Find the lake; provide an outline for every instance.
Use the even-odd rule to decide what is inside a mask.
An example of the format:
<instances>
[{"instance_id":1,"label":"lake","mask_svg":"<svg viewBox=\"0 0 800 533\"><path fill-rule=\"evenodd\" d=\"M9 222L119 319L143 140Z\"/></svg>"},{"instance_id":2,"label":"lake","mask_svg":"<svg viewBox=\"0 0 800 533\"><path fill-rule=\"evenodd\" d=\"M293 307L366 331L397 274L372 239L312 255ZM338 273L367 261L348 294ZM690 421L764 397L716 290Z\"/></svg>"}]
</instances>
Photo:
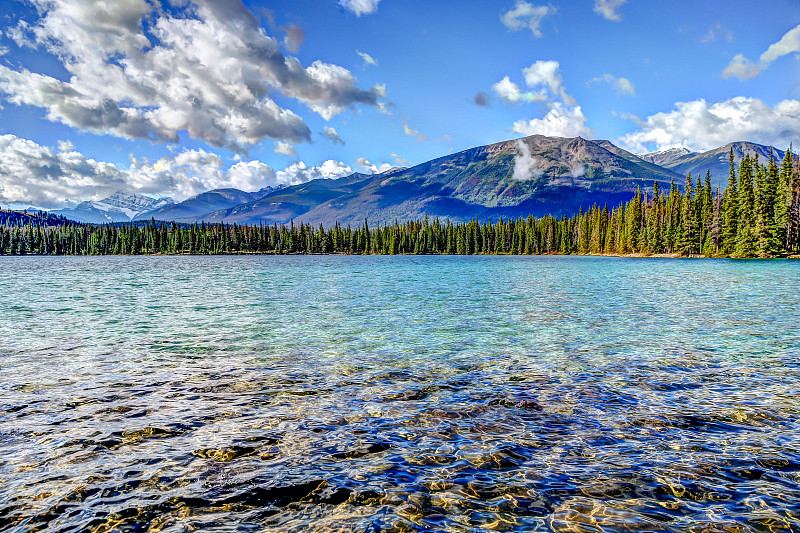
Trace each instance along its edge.
<instances>
[{"instance_id":1,"label":"lake","mask_svg":"<svg viewBox=\"0 0 800 533\"><path fill-rule=\"evenodd\" d=\"M800 262L567 257L339 256L239 256L235 257L0 257L0 531L418 531L800 531Z\"/></svg>"}]
</instances>

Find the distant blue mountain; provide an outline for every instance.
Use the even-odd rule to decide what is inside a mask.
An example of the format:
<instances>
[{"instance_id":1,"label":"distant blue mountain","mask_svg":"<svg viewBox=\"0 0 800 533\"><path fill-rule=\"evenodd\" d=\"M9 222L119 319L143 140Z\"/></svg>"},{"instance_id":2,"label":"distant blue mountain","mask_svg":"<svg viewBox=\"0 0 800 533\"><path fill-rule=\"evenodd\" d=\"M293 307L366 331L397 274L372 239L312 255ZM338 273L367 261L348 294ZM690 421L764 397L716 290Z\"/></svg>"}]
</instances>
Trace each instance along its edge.
<instances>
[{"instance_id":1,"label":"distant blue mountain","mask_svg":"<svg viewBox=\"0 0 800 533\"><path fill-rule=\"evenodd\" d=\"M134 220L179 220L185 222L194 222L201 219L204 214L258 200L274 191L275 187L267 187L255 192L246 192L233 188L227 188L217 189L205 192L178 203L163 206L137 215Z\"/></svg>"}]
</instances>

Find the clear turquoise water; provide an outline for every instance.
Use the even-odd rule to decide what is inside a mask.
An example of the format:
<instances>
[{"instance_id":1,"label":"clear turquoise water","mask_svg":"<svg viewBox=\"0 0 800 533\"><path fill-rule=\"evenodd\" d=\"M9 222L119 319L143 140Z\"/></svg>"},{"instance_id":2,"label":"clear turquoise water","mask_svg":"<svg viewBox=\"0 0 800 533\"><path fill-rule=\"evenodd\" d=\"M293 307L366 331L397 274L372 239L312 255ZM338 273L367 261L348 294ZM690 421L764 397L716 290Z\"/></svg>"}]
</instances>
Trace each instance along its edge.
<instances>
[{"instance_id":1,"label":"clear turquoise water","mask_svg":"<svg viewBox=\"0 0 800 533\"><path fill-rule=\"evenodd\" d=\"M315 257L194 257L0 258L0 531L261 531L489 531L800 531L800 262L731 261L562 257Z\"/></svg>"}]
</instances>

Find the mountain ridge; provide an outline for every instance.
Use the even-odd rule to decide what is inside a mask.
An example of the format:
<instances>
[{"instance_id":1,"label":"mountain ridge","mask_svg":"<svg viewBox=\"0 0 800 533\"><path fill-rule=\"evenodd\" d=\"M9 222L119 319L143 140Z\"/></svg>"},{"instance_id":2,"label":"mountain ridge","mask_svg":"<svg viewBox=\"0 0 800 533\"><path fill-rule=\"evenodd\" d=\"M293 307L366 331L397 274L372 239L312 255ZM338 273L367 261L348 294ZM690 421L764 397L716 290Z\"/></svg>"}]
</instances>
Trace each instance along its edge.
<instances>
[{"instance_id":1,"label":"mountain ridge","mask_svg":"<svg viewBox=\"0 0 800 533\"><path fill-rule=\"evenodd\" d=\"M168 197L160 198L153 198L120 190L105 199L94 201L85 201L72 208L49 211L50 214L61 215L67 218L78 222L99 223L130 222L139 214L174 204L173 199Z\"/></svg>"},{"instance_id":2,"label":"mountain ridge","mask_svg":"<svg viewBox=\"0 0 800 533\"><path fill-rule=\"evenodd\" d=\"M674 183L681 187L688 172L697 178L709 170L714 184L727 183L729 150L733 147L736 164L746 152L765 158L771 148L742 140L699 154L680 147L638 156L608 141L533 135L470 148L407 167L397 167L378 174L354 173L338 179L324 178L282 187L268 187L251 193L231 188L207 191L178 203L119 192L104 200L79 204L94 220L76 220L98 223L153 219L183 223L207 222L284 224L293 221L324 225L361 223L365 218L374 224L422 217L427 215L461 221L477 218L482 220L523 216L568 215L596 204L616 205L631 198L638 189L649 190L656 181L664 187ZM59 210L52 213L70 217L70 210ZM135 211L143 205L155 205L153 209ZM782 158L785 152L773 150L776 158ZM125 204L125 197L135 197L131 205Z\"/></svg>"}]
</instances>

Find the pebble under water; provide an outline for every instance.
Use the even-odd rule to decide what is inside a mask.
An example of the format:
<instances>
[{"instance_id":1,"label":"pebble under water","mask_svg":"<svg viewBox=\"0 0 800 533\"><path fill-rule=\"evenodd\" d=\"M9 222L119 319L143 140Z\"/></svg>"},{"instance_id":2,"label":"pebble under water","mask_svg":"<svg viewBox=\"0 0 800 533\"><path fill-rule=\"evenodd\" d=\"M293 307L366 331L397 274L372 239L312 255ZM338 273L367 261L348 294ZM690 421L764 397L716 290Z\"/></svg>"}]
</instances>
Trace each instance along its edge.
<instances>
[{"instance_id":1,"label":"pebble under water","mask_svg":"<svg viewBox=\"0 0 800 533\"><path fill-rule=\"evenodd\" d=\"M800 531L800 262L549 257L302 257L0 257L0 531L383 531L685 531L708 532Z\"/></svg>"}]
</instances>

